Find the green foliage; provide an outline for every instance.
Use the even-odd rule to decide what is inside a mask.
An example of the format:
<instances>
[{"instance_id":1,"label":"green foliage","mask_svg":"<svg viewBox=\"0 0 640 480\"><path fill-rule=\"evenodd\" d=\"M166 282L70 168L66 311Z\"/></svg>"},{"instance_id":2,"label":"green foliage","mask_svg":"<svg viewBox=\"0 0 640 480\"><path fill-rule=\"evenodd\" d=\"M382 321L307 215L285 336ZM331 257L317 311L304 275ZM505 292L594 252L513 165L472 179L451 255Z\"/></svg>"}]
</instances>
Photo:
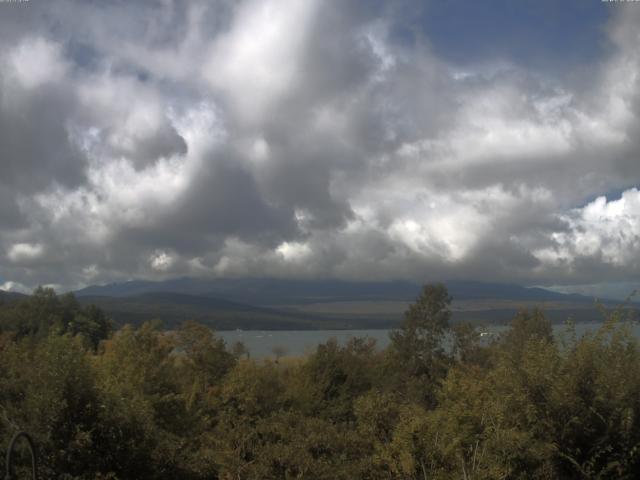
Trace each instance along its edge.
<instances>
[{"instance_id":1,"label":"green foliage","mask_svg":"<svg viewBox=\"0 0 640 480\"><path fill-rule=\"evenodd\" d=\"M452 300L443 284L434 285L426 285L415 303L411 305L407 312L399 330L392 332L391 339L393 350L409 372L413 375L425 375L431 378L437 376L444 356L443 339L449 328L449 322L451 317L450 304Z\"/></svg>"},{"instance_id":2,"label":"green foliage","mask_svg":"<svg viewBox=\"0 0 640 480\"><path fill-rule=\"evenodd\" d=\"M11 435L17 430L26 430L32 434L41 451L40 459L43 473L61 471L79 474L90 468L94 458L91 449L93 442L93 432L99 422L99 397L89 361L81 344L78 339L67 336L51 336L36 344L26 340L18 343L5 345L1 353L2 375L0 379L0 392L2 443L6 446Z\"/></svg>"},{"instance_id":3,"label":"green foliage","mask_svg":"<svg viewBox=\"0 0 640 480\"><path fill-rule=\"evenodd\" d=\"M443 284L424 285L422 293L406 312L399 330L393 331L390 335L391 343L388 359L388 378L393 379L392 386L396 389L404 389L417 400L433 406L438 382L445 376L450 357L444 348L444 343L450 328L449 323L451 316L450 304L452 300Z\"/></svg>"},{"instance_id":4,"label":"green foliage","mask_svg":"<svg viewBox=\"0 0 640 480\"><path fill-rule=\"evenodd\" d=\"M215 336L211 329L192 321L188 321L183 324L177 335L175 346L184 353L183 364L183 380L191 383L192 392L206 392L222 378L234 365L236 361L236 356L226 350L225 341ZM236 354L240 355L240 350L236 349Z\"/></svg>"},{"instance_id":5,"label":"green foliage","mask_svg":"<svg viewBox=\"0 0 640 480\"><path fill-rule=\"evenodd\" d=\"M20 300L0 305L0 329L11 334L17 339L25 337L45 338L50 334L69 334L80 337L95 350L101 341L109 337L112 331L112 323L102 311L93 305L82 307L71 293L59 296L50 288L38 287L32 295Z\"/></svg>"},{"instance_id":6,"label":"green foliage","mask_svg":"<svg viewBox=\"0 0 640 480\"><path fill-rule=\"evenodd\" d=\"M374 340L352 339L343 347L339 346L335 338L318 346L316 352L310 356L291 382L290 391L291 401L300 409L309 415L318 416L333 421L350 421L354 419L353 402L357 396L369 390L375 382L376 373L375 366L379 363Z\"/></svg>"},{"instance_id":7,"label":"green foliage","mask_svg":"<svg viewBox=\"0 0 640 480\"><path fill-rule=\"evenodd\" d=\"M342 346L332 339L305 358L277 357L276 361L250 359L241 345L230 348L206 327L188 321L176 332L165 332L153 321L138 328L126 326L111 336L106 317L97 309L79 306L72 296L57 297L52 291L40 288L32 298L0 306L0 440L5 446L16 430L28 430L39 446L42 478L109 479L427 479L634 479L640 469L640 346L620 312L614 312L600 329L578 339L570 325L561 342L557 342L542 311L520 311L507 332L487 346L470 325L450 325L450 299L443 285L430 285L407 312L401 328L392 334L392 344L381 352L370 339L354 339Z\"/></svg>"},{"instance_id":8,"label":"green foliage","mask_svg":"<svg viewBox=\"0 0 640 480\"><path fill-rule=\"evenodd\" d=\"M456 358L460 363L467 364L487 365L490 360L490 355L486 348L482 348L480 340L481 336L474 326L468 323L458 323L452 326L452 356Z\"/></svg>"},{"instance_id":9,"label":"green foliage","mask_svg":"<svg viewBox=\"0 0 640 480\"><path fill-rule=\"evenodd\" d=\"M509 349L513 355L518 356L523 350L528 342L535 341L540 341L549 343L553 342L553 335L551 323L547 320L542 311L538 309L530 311L526 310L520 311L512 321L511 328L504 335L503 343L505 347Z\"/></svg>"}]
</instances>

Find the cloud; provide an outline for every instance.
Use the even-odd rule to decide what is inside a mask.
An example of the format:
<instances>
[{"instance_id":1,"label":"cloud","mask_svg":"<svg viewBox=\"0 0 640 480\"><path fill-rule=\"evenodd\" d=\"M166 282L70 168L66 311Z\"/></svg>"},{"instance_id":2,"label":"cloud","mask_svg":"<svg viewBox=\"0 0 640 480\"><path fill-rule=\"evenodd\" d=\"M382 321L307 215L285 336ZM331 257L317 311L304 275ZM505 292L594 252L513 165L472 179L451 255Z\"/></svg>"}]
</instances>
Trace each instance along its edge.
<instances>
[{"instance_id":1,"label":"cloud","mask_svg":"<svg viewBox=\"0 0 640 480\"><path fill-rule=\"evenodd\" d=\"M16 48L12 50L7 61L9 69L9 75L14 75L17 83L28 90L34 89L47 83L56 83L63 79L66 73L68 67L62 55L59 45L49 43L42 38L35 37L27 39L19 44Z\"/></svg>"},{"instance_id":2,"label":"cloud","mask_svg":"<svg viewBox=\"0 0 640 480\"><path fill-rule=\"evenodd\" d=\"M625 282L637 275L638 186L640 179L638 12L636 8L616 8L603 31L611 46L604 57L573 59L560 76L504 56L452 62L432 41L433 34L416 20L417 4L377 2L372 9L349 3L256 0L182 3L169 1L99 3L60 0L18 9L5 5L0 23L0 265L6 280L29 285L57 283L72 288L95 282L136 277L244 275L302 277L445 279L457 278L555 284ZM602 195L620 191L621 198L609 201Z\"/></svg>"},{"instance_id":3,"label":"cloud","mask_svg":"<svg viewBox=\"0 0 640 480\"><path fill-rule=\"evenodd\" d=\"M28 294L32 292L32 290L25 286L19 283L15 282L8 281L0 284L0 289L9 292L15 292Z\"/></svg>"},{"instance_id":4,"label":"cloud","mask_svg":"<svg viewBox=\"0 0 640 480\"><path fill-rule=\"evenodd\" d=\"M600 196L583 207L574 209L560 216L570 227L564 232L554 232L551 236L551 245L534 252L541 261L560 270L559 274L576 278L588 278L594 274L593 269L602 270L606 277L613 275L615 280L624 279L633 280L640 266L637 259L640 255L640 193L636 187L623 192L619 199L608 201L605 196Z\"/></svg>"},{"instance_id":5,"label":"cloud","mask_svg":"<svg viewBox=\"0 0 640 480\"><path fill-rule=\"evenodd\" d=\"M173 256L164 251L157 251L151 256L150 261L151 266L154 270L161 271L165 271L169 270L174 262Z\"/></svg>"},{"instance_id":6,"label":"cloud","mask_svg":"<svg viewBox=\"0 0 640 480\"><path fill-rule=\"evenodd\" d=\"M205 78L213 88L221 90L232 104L243 122L254 123L261 123L269 108L274 106L281 96L286 94L288 89L294 88L302 72L298 71L303 48L308 32L308 25L316 7L316 1L299 2L294 0L287 1L262 0L258 1L248 1L239 6L231 29L220 36L213 44L203 72Z\"/></svg>"},{"instance_id":7,"label":"cloud","mask_svg":"<svg viewBox=\"0 0 640 480\"><path fill-rule=\"evenodd\" d=\"M0 60L3 64L0 88L0 141L2 145L2 173L0 185L11 186L27 194L42 190L52 181L70 187L75 187L85 180L85 160L77 147L71 140L68 129L68 123L73 116L77 93L66 84L67 66L62 56L60 46L39 36L26 39L9 51L0 53Z\"/></svg>"},{"instance_id":8,"label":"cloud","mask_svg":"<svg viewBox=\"0 0 640 480\"><path fill-rule=\"evenodd\" d=\"M7 256L10 261L14 263L21 263L32 262L42 256L44 249L41 244L18 243L11 246L8 252Z\"/></svg>"}]
</instances>

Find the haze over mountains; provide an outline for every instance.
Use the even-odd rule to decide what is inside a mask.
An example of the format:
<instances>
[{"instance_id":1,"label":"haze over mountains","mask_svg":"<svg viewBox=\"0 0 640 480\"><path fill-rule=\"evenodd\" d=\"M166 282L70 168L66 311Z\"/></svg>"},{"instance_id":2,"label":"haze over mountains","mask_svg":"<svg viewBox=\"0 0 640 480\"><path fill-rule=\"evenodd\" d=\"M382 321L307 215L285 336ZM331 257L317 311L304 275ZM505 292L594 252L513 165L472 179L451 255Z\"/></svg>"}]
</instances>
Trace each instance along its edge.
<instances>
[{"instance_id":1,"label":"haze over mountains","mask_svg":"<svg viewBox=\"0 0 640 480\"><path fill-rule=\"evenodd\" d=\"M262 278L201 279L184 277L160 281L135 280L124 282L90 286L73 292L81 303L98 305L119 325L128 323L140 324L147 320L160 319L169 330L176 327L186 320L196 320L218 330L288 330L364 328L392 328L397 326L409 304L418 296L421 288L420 284L403 281L375 282L356 282L329 280L293 280ZM603 316L596 307L596 300L610 310L623 303L617 300L599 299L577 294L564 294L540 288L517 285L468 281L450 281L446 283L452 299L453 322L467 321L477 324L507 323L520 310L526 308L541 308L554 323L564 322L570 317L576 321L601 321ZM0 290L0 302L11 301L21 298L23 294Z\"/></svg>"},{"instance_id":2,"label":"haze over mountains","mask_svg":"<svg viewBox=\"0 0 640 480\"><path fill-rule=\"evenodd\" d=\"M215 279L207 280L184 277L162 281L137 280L84 288L75 292L82 303L95 303L109 313L117 323L137 323L154 318L161 319L169 329L188 319L198 320L217 329L322 329L345 328L389 328L397 325L405 309L418 296L421 286L416 283L400 281L378 282L356 282L325 280L292 280L261 278ZM572 316L576 321L589 321L602 319L591 297L574 294L564 294L540 288L506 284L459 281L445 282L453 299L454 321L470 321L476 323L503 323L509 321L518 310L538 306L543 308L552 321L561 322ZM607 307L613 307L617 302L605 300Z\"/></svg>"},{"instance_id":3,"label":"haze over mountains","mask_svg":"<svg viewBox=\"0 0 640 480\"><path fill-rule=\"evenodd\" d=\"M374 282L355 282L332 280L294 280L259 278L215 279L207 280L184 277L162 281L135 280L124 282L90 286L73 292L79 297L97 296L124 297L152 293L167 292L219 298L258 305L270 305L365 300L385 301L394 300L412 301L419 294L421 286L417 283L402 281ZM487 299L545 301L592 301L592 297L575 294L564 294L536 287L525 287L513 284L488 283L468 281L452 281L445 282L452 297L456 300Z\"/></svg>"}]
</instances>

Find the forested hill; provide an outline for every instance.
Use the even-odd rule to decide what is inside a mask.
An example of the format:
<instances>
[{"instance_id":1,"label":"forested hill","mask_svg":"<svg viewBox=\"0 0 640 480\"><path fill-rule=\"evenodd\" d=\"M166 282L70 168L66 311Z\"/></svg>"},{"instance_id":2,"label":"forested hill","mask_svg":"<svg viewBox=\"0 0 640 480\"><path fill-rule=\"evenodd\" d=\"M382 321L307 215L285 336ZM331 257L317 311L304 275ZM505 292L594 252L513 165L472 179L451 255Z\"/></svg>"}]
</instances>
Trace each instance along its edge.
<instances>
[{"instance_id":1,"label":"forested hill","mask_svg":"<svg viewBox=\"0 0 640 480\"><path fill-rule=\"evenodd\" d=\"M98 306L112 317L117 325L131 324L138 325L150 319L159 319L167 329L177 328L184 320L195 320L217 330L233 330L237 329L250 330L298 330L344 328L345 322L318 315L277 308L255 306L211 297L170 292L150 292L122 297L96 296L78 296L79 303L86 305L93 304Z\"/></svg>"},{"instance_id":2,"label":"forested hill","mask_svg":"<svg viewBox=\"0 0 640 480\"><path fill-rule=\"evenodd\" d=\"M8 302L26 297L26 295L20 293L14 292L10 292L2 290L0 290L0 303L3 303Z\"/></svg>"}]
</instances>

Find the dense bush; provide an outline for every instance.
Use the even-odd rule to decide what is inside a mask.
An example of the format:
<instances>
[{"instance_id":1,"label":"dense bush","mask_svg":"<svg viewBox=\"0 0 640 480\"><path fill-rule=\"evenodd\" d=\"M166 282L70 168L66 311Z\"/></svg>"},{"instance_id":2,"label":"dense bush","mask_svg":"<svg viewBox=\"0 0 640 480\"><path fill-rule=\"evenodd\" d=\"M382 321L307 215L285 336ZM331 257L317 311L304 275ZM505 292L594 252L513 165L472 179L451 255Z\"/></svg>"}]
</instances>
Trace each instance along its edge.
<instances>
[{"instance_id":1,"label":"dense bush","mask_svg":"<svg viewBox=\"0 0 640 480\"><path fill-rule=\"evenodd\" d=\"M177 332L166 332L153 322L112 332L108 320L98 309L79 306L72 296L59 297L43 288L28 299L0 306L0 440L4 446L16 430L30 431L39 447L42 478L57 478L62 473L81 479L335 479L495 479L636 478L640 467L640 349L621 313L613 313L599 330L578 339L569 326L561 341L554 339L549 323L540 311L522 311L514 320L510 330L486 346L470 326L450 326L450 299L443 285L427 285L384 351L378 350L370 340L356 339L343 346L331 340L304 359L248 360L241 348L230 349L207 328L189 321Z\"/></svg>"}]
</instances>

